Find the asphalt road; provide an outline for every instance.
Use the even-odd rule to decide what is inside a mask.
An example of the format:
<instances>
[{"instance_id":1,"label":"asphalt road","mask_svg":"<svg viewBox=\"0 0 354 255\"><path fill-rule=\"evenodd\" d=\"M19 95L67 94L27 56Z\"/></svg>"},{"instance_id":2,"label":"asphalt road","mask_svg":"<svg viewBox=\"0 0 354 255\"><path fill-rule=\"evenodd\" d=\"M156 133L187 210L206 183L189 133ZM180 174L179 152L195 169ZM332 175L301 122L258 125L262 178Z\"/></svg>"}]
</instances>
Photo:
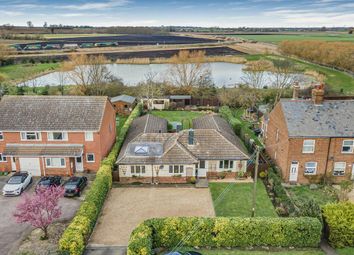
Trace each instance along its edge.
<instances>
[{"instance_id":1,"label":"asphalt road","mask_svg":"<svg viewBox=\"0 0 354 255\"><path fill-rule=\"evenodd\" d=\"M16 209L16 205L21 201L22 197L5 197L0 194L0 255L15 254L21 242L33 229L29 224L22 224L16 223L13 214ZM72 218L80 205L80 199L76 198L62 198L60 202L62 209L62 217L58 220L68 220ZM35 184L38 180L37 178L24 192L29 194L34 192L34 188ZM6 182L9 177L0 176L0 191Z\"/></svg>"}]
</instances>

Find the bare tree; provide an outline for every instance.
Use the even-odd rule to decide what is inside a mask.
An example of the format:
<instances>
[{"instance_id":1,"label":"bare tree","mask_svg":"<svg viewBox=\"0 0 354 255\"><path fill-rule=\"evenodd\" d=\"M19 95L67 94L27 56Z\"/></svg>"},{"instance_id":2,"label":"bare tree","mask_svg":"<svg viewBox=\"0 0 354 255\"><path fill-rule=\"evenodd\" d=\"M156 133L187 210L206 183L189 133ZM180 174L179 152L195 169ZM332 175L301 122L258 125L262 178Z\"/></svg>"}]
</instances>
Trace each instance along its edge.
<instances>
[{"instance_id":1,"label":"bare tree","mask_svg":"<svg viewBox=\"0 0 354 255\"><path fill-rule=\"evenodd\" d=\"M142 97L149 99L156 97L159 97L163 95L161 82L157 81L157 77L158 73L154 72L149 72L145 74L145 80L139 84L139 91Z\"/></svg>"},{"instance_id":2,"label":"bare tree","mask_svg":"<svg viewBox=\"0 0 354 255\"><path fill-rule=\"evenodd\" d=\"M28 27L30 27L30 28L34 26L32 22L33 21L28 21L26 22Z\"/></svg>"},{"instance_id":3,"label":"bare tree","mask_svg":"<svg viewBox=\"0 0 354 255\"><path fill-rule=\"evenodd\" d=\"M172 59L172 63L171 67L169 71L169 80L172 85L179 87L184 88L188 91L192 92L193 87L196 87L200 84L204 82L206 78L211 76L211 72L210 67L205 61L205 51L193 51L193 52L182 50L176 55Z\"/></svg>"},{"instance_id":4,"label":"bare tree","mask_svg":"<svg viewBox=\"0 0 354 255\"><path fill-rule=\"evenodd\" d=\"M243 75L241 79L245 84L253 88L257 88L258 89L263 88L266 84L265 73L266 75L266 70L269 70L272 64L268 61L263 60L259 60L257 61L253 61L249 63L243 71Z\"/></svg>"},{"instance_id":5,"label":"bare tree","mask_svg":"<svg viewBox=\"0 0 354 255\"><path fill-rule=\"evenodd\" d=\"M102 55L97 56L77 55L72 55L69 61L65 65L65 69L72 70L68 74L68 78L76 85L80 93L84 95L103 95L105 92L107 84L109 84L113 77L111 73L105 64L109 61Z\"/></svg>"},{"instance_id":6,"label":"bare tree","mask_svg":"<svg viewBox=\"0 0 354 255\"><path fill-rule=\"evenodd\" d=\"M294 64L290 60L282 59L275 59L271 62L273 62L273 76L274 78L272 82L272 87L276 89L277 89L277 93L275 101L276 104L279 101L285 89L289 88L292 85L297 81L296 77L297 77L294 73L295 69Z\"/></svg>"}]
</instances>

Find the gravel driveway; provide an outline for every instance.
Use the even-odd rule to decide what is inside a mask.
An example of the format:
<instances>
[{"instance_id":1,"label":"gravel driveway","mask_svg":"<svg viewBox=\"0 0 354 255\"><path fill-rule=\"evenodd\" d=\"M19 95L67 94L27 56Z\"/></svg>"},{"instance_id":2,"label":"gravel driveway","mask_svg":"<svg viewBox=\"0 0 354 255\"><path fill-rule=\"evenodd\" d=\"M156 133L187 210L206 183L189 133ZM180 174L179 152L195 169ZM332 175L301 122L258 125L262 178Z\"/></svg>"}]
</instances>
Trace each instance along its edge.
<instances>
[{"instance_id":1,"label":"gravel driveway","mask_svg":"<svg viewBox=\"0 0 354 255\"><path fill-rule=\"evenodd\" d=\"M107 199L101 216L90 240L90 245L110 245L127 246L131 232L137 225L146 219L157 217L180 216L215 216L213 205L209 189L183 188L143 188L131 187L129 188L113 188L110 193Z\"/></svg>"},{"instance_id":2,"label":"gravel driveway","mask_svg":"<svg viewBox=\"0 0 354 255\"><path fill-rule=\"evenodd\" d=\"M16 223L12 215L15 210L17 205L21 199L21 197L4 197L0 194L0 243L1 255L11 254L15 254L23 238L24 238L31 232L32 228L27 224L20 224ZM76 198L72 199L68 198L63 198L60 202L62 209L62 215L61 220L71 219L80 205L80 200ZM25 190L24 193L31 193L34 191L34 187L38 179L33 181L30 187ZM0 192L9 177L0 176Z\"/></svg>"}]
</instances>

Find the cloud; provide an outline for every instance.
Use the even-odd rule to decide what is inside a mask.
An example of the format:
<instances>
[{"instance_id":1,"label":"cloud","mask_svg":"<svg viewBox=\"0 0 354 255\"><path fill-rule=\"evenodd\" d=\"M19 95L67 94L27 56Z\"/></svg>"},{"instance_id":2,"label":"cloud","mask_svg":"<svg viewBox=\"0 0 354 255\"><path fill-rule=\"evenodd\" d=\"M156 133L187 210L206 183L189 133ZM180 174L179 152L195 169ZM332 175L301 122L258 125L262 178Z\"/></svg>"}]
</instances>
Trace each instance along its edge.
<instances>
[{"instance_id":1,"label":"cloud","mask_svg":"<svg viewBox=\"0 0 354 255\"><path fill-rule=\"evenodd\" d=\"M19 11L8 11L0 10L0 14L3 14L9 16L20 16L24 15L24 13Z\"/></svg>"},{"instance_id":2,"label":"cloud","mask_svg":"<svg viewBox=\"0 0 354 255\"><path fill-rule=\"evenodd\" d=\"M63 5L59 5L55 7L62 9L79 10L84 10L82 11L89 10L99 10L112 8L117 7L125 6L131 3L131 1L129 0L109 0L111 1L101 2L90 2L81 4Z\"/></svg>"}]
</instances>

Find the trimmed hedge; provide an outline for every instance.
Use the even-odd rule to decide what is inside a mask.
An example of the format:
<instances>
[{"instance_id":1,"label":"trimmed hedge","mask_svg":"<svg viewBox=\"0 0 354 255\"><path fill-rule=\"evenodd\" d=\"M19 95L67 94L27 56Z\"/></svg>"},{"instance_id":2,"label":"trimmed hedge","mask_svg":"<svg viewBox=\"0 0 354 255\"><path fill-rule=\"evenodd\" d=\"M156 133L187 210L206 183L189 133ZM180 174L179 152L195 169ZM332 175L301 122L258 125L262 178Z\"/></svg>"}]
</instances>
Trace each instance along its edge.
<instances>
[{"instance_id":1,"label":"trimmed hedge","mask_svg":"<svg viewBox=\"0 0 354 255\"><path fill-rule=\"evenodd\" d=\"M341 202L339 203L334 203L328 204L323 207L323 217L325 221L327 228L329 232L329 236L328 237L330 245L336 248L346 247L344 246L354 247L354 204L350 202Z\"/></svg>"},{"instance_id":2,"label":"trimmed hedge","mask_svg":"<svg viewBox=\"0 0 354 255\"><path fill-rule=\"evenodd\" d=\"M128 255L147 255L152 254L153 248L165 247L166 248L173 248L179 245L190 247L240 247L261 246L284 247L294 247L298 248L307 247L318 247L321 237L321 232L322 226L318 219L306 217L300 218L267 218L263 217L255 218L224 217L208 218L192 217L188 218L184 217L170 217L172 218L155 219L147 220L140 225L132 232L128 247ZM183 240L182 245L179 241ZM191 236L190 239L185 237Z\"/></svg>"},{"instance_id":3,"label":"trimmed hedge","mask_svg":"<svg viewBox=\"0 0 354 255\"><path fill-rule=\"evenodd\" d=\"M103 160L94 180L85 198L85 200L81 205L75 216L70 224L64 232L59 241L59 250L62 254L79 255L83 254L85 248L85 244L93 230L100 212L104 204L107 194L112 186L112 171L119 152L132 121L141 114L142 108L141 104L138 104L133 111L119 132L116 143L107 157Z\"/></svg>"}]
</instances>

